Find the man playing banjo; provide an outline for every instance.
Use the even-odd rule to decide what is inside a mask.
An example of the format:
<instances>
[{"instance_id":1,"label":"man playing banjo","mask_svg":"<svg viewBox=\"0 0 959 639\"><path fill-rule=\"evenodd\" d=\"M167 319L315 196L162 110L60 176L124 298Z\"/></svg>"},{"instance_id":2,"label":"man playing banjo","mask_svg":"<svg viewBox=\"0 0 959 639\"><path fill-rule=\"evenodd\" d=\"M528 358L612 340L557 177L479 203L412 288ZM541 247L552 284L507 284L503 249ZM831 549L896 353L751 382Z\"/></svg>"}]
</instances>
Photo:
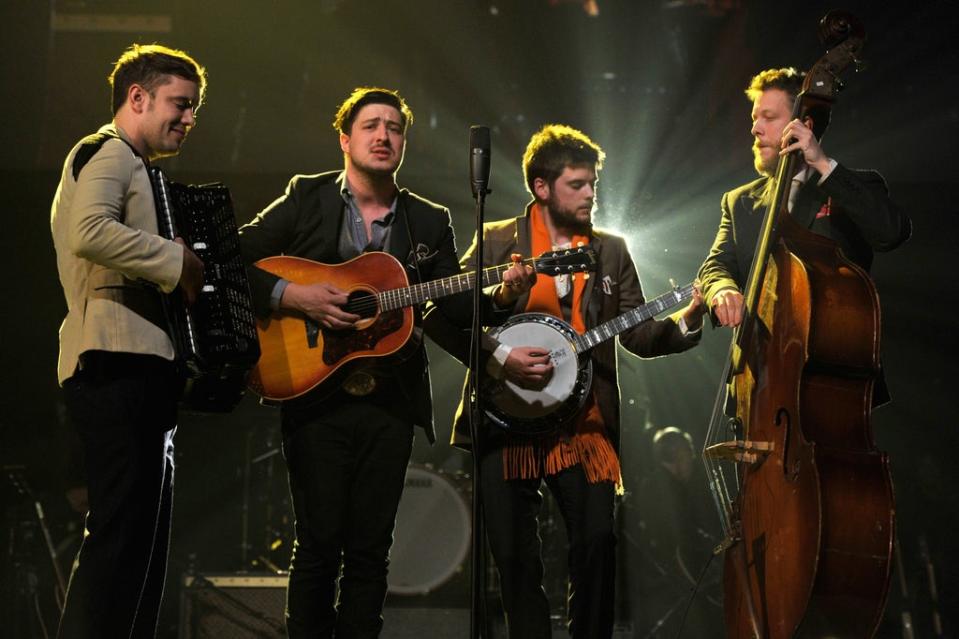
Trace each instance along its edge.
<instances>
[{"instance_id":1,"label":"man playing banjo","mask_svg":"<svg viewBox=\"0 0 959 639\"><path fill-rule=\"evenodd\" d=\"M498 568L510 637L532 639L551 636L549 603L542 585L543 567L536 517L543 499L539 489L544 480L558 502L570 541L568 613L570 636L597 639L611 636L614 616L614 495L622 489L618 449L620 426L615 342L609 338L588 351L593 383L582 384L582 403L571 418L531 434L514 430L509 418L484 423L480 446L481 494L491 552ZM483 267L503 263L518 254L529 255L557 249L589 245L597 252L597 272L538 278L530 289L527 282L500 285L493 295L498 306L511 308L512 315L536 313L577 334L643 306L645 300L639 279L624 238L592 227L598 173L602 167L605 152L582 132L564 125L547 125L533 136L523 156L524 178L533 198L522 217L484 224ZM532 329L529 346L496 343L494 330L484 339L487 387L504 380L522 388L543 389L555 377L570 376L560 368L577 365L577 356L558 359L554 348L538 342ZM619 334L619 342L632 353L647 358L685 351L698 343L704 310L697 290L687 308L664 320L645 320ZM432 309L426 320L432 335L447 334L441 345L465 362L468 342L447 322L439 309ZM452 444L470 449L468 411L459 406ZM462 260L465 269L475 269L475 241ZM550 321L537 324L549 332Z\"/></svg>"}]
</instances>

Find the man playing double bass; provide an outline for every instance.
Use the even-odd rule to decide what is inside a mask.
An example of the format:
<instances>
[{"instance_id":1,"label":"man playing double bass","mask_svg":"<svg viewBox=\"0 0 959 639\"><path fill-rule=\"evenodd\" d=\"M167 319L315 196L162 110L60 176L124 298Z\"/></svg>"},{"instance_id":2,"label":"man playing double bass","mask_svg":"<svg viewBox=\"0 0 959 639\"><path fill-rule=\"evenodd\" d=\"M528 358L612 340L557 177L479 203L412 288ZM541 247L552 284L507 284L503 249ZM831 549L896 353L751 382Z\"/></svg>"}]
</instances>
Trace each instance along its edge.
<instances>
[{"instance_id":1,"label":"man playing double bass","mask_svg":"<svg viewBox=\"0 0 959 639\"><path fill-rule=\"evenodd\" d=\"M774 194L774 176L780 156L799 150L803 155L797 172L792 178L788 208L794 220L803 227L837 242L846 257L869 272L875 251L890 251L905 242L911 234L911 222L907 215L889 199L885 181L877 172L847 168L826 154L813 133L811 120L792 119L794 103L802 87L804 74L793 68L763 70L752 79L745 92L752 103L752 125L754 165L761 177L724 194L722 201L722 218L712 248L699 273L704 297L708 302L714 323L735 328L742 322L744 302L742 291L748 276L764 213ZM874 398L874 406L889 400L884 384L879 383Z\"/></svg>"},{"instance_id":2,"label":"man playing double bass","mask_svg":"<svg viewBox=\"0 0 959 639\"><path fill-rule=\"evenodd\" d=\"M803 96L803 75L794 69L770 69L755 75L746 90L752 107L754 165L762 177L723 195L721 225L699 275L714 323L739 328L730 352L725 406L718 396L707 442L714 442L718 424L734 427L736 440L707 446L706 465L726 459L736 460L736 504L729 503L723 474L712 466L710 480L726 533L724 603L727 637L873 636L886 598L895 525L891 478L886 455L874 447L868 422L868 409L890 399L878 366L878 310L876 292L868 277L874 251L892 250L909 238L912 222L889 198L884 180L877 172L848 169L825 154L814 133L825 128L822 98L830 87L824 75L850 61L863 35L856 33L846 48L835 46L813 67L809 93ZM825 28L858 28L848 15L832 16ZM729 413L735 396L735 419L727 424L721 412ZM751 264L761 239L761 264ZM796 119L797 112L817 114ZM743 289L756 298L744 300Z\"/></svg>"}]
</instances>

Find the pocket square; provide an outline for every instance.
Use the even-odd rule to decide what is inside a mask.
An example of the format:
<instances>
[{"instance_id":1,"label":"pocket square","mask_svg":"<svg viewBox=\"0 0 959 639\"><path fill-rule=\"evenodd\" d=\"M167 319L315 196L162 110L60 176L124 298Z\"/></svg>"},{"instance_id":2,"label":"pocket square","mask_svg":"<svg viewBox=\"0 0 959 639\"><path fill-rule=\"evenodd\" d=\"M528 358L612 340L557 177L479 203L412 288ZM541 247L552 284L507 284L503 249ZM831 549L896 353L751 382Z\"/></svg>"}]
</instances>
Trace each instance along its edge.
<instances>
[{"instance_id":1,"label":"pocket square","mask_svg":"<svg viewBox=\"0 0 959 639\"><path fill-rule=\"evenodd\" d=\"M815 217L818 219L825 217L829 217L831 214L831 197L826 201L821 208L817 213Z\"/></svg>"},{"instance_id":2,"label":"pocket square","mask_svg":"<svg viewBox=\"0 0 959 639\"><path fill-rule=\"evenodd\" d=\"M410 251L407 260L408 268L415 269L416 265L418 264L422 265L432 259L438 254L437 250L430 251L430 248L424 244L418 243L415 249Z\"/></svg>"}]
</instances>

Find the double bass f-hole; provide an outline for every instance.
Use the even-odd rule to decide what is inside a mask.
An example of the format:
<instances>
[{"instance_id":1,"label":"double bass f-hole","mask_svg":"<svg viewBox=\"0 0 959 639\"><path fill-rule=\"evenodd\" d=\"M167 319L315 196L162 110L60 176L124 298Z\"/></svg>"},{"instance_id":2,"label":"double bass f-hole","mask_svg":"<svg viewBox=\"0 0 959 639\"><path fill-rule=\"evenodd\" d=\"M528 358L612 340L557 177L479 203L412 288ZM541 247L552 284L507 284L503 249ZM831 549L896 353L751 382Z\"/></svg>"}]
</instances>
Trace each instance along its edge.
<instances>
[{"instance_id":1,"label":"double bass f-hole","mask_svg":"<svg viewBox=\"0 0 959 639\"><path fill-rule=\"evenodd\" d=\"M775 414L774 424L784 430L781 434L783 443L783 471L784 475L788 481L794 481L798 475L800 470L800 459L792 454L793 450L791 443L791 439L793 435L791 414L788 409L784 407L780 407Z\"/></svg>"}]
</instances>

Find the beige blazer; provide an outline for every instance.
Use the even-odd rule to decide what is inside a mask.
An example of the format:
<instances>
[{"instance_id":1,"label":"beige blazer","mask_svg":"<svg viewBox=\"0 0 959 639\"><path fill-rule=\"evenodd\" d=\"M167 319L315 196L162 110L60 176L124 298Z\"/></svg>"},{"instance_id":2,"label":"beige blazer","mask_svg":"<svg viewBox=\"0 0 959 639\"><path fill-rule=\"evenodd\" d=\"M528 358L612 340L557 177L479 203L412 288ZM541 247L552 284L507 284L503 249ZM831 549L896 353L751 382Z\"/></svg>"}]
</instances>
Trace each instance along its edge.
<instances>
[{"instance_id":1,"label":"beige blazer","mask_svg":"<svg viewBox=\"0 0 959 639\"><path fill-rule=\"evenodd\" d=\"M152 190L145 162L126 142L116 136L126 135L112 124L79 142L67 156L51 210L51 225L59 275L69 311L59 330L60 347L57 379L62 383L76 372L81 354L89 350L98 350L156 355L169 360L174 359L174 347L168 334L159 292L169 293L177 286L182 268L183 250L181 246L159 236Z\"/></svg>"}]
</instances>

